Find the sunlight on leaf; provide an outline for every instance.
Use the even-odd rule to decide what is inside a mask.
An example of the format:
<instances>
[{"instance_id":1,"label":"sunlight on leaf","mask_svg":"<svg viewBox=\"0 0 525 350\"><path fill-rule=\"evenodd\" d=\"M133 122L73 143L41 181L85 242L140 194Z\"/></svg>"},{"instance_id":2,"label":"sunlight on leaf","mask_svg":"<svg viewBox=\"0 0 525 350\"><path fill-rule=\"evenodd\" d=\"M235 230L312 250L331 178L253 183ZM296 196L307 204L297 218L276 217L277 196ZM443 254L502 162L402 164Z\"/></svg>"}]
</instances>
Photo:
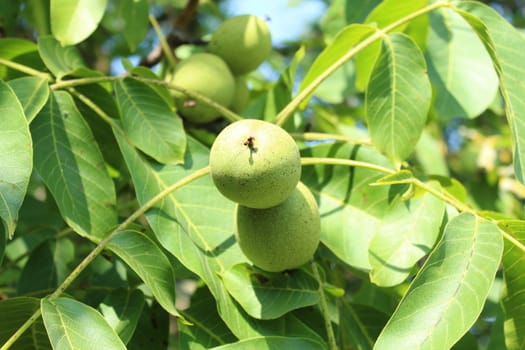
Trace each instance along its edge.
<instances>
[{"instance_id":1,"label":"sunlight on leaf","mask_svg":"<svg viewBox=\"0 0 525 350\"><path fill-rule=\"evenodd\" d=\"M464 19L452 10L447 8L429 13L431 27L426 48L426 55L429 71L429 75L435 90L435 100L434 107L439 116L444 121L459 117L468 118L476 117L490 105L496 95L498 87L498 78L493 66L491 59L482 43Z\"/></svg>"},{"instance_id":2,"label":"sunlight on leaf","mask_svg":"<svg viewBox=\"0 0 525 350\"><path fill-rule=\"evenodd\" d=\"M47 68L59 79L82 68L86 69L78 48L73 46L63 47L56 39L49 35L38 37L38 51Z\"/></svg>"},{"instance_id":3,"label":"sunlight on leaf","mask_svg":"<svg viewBox=\"0 0 525 350\"><path fill-rule=\"evenodd\" d=\"M376 7L369 14L365 21L366 24L374 26L378 28L382 28L412 13L426 5L428 1L424 0L401 1L395 0L384 0ZM356 57L356 71L357 73L356 88L362 91L366 90L370 77L371 72L376 62L381 50L381 45L379 41L376 41L360 52ZM410 22L408 22L395 28L393 32L403 32Z\"/></svg>"},{"instance_id":4,"label":"sunlight on leaf","mask_svg":"<svg viewBox=\"0 0 525 350\"><path fill-rule=\"evenodd\" d=\"M459 13L467 20L480 37L492 59L500 80L500 90L505 102L506 115L513 137L513 143L514 167L516 176L521 183L525 183L525 101L523 97L525 93L525 70L521 67L525 59L525 50L519 48L525 47L525 37L519 32L504 18L495 11L486 5L476 2L465 1L458 4Z\"/></svg>"},{"instance_id":5,"label":"sunlight on leaf","mask_svg":"<svg viewBox=\"0 0 525 350\"><path fill-rule=\"evenodd\" d=\"M298 93L304 90L325 72L328 68L332 66L348 52L353 47L375 31L374 27L358 24L353 24L346 27L339 32L331 44L329 45L322 51L308 70L300 85ZM305 108L308 103L308 99L306 99L301 103L301 108Z\"/></svg>"},{"instance_id":6,"label":"sunlight on leaf","mask_svg":"<svg viewBox=\"0 0 525 350\"><path fill-rule=\"evenodd\" d=\"M46 103L50 92L48 85L48 81L46 79L34 77L24 77L15 79L8 81L8 85L13 89L24 109L24 113L29 124L33 120Z\"/></svg>"},{"instance_id":7,"label":"sunlight on leaf","mask_svg":"<svg viewBox=\"0 0 525 350\"><path fill-rule=\"evenodd\" d=\"M499 266L503 250L503 241L499 229L495 224L467 212L453 218L447 225L442 239L430 255L422 268L410 286L400 304L378 338L375 346L376 350L409 348L428 349L448 349L460 339L474 323L481 312Z\"/></svg>"},{"instance_id":8,"label":"sunlight on leaf","mask_svg":"<svg viewBox=\"0 0 525 350\"><path fill-rule=\"evenodd\" d=\"M77 350L104 349L127 349L119 337L98 311L85 304L70 298L59 298L52 300L45 298L41 302L41 306L42 316L49 338L54 349L73 349Z\"/></svg>"},{"instance_id":9,"label":"sunlight on leaf","mask_svg":"<svg viewBox=\"0 0 525 350\"><path fill-rule=\"evenodd\" d=\"M74 45L80 43L92 34L98 26L104 14L108 0L50 0L50 16L51 30L54 36L60 41L62 45Z\"/></svg>"},{"instance_id":10,"label":"sunlight on leaf","mask_svg":"<svg viewBox=\"0 0 525 350\"><path fill-rule=\"evenodd\" d=\"M406 35L395 33L384 38L382 50L372 72L366 93L366 108L368 125L372 141L378 149L386 154L394 163L398 163L406 159L414 150L426 122L432 95L430 83L428 79L424 57L414 42Z\"/></svg>"},{"instance_id":11,"label":"sunlight on leaf","mask_svg":"<svg viewBox=\"0 0 525 350\"><path fill-rule=\"evenodd\" d=\"M372 269L370 276L371 281L379 286L390 287L402 283L410 274L415 264L429 252L438 238L446 204L441 200L428 192L407 201L398 200L391 208L382 220L379 230L370 242L369 258ZM434 183L435 187L440 186Z\"/></svg>"},{"instance_id":12,"label":"sunlight on leaf","mask_svg":"<svg viewBox=\"0 0 525 350\"><path fill-rule=\"evenodd\" d=\"M390 186L370 186L368 185L383 177L384 173L373 170L343 166L321 165L303 167L301 180L311 189L318 202L321 218L321 241L344 262L358 269L367 271L371 269L368 258L369 242L377 231L383 216L388 211L390 198L389 194ZM330 157L363 161L391 168L390 164L386 158L370 147L339 143L320 145L302 150L302 157Z\"/></svg>"}]
</instances>

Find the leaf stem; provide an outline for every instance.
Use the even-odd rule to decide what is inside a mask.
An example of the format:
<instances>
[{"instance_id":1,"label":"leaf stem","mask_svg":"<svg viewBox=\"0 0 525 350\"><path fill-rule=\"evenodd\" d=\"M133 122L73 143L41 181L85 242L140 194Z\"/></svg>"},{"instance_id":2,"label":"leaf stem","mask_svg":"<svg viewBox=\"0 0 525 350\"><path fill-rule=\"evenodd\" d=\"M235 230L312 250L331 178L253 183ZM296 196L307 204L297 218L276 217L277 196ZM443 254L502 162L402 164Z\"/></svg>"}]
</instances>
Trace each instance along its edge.
<instances>
[{"instance_id":1,"label":"leaf stem","mask_svg":"<svg viewBox=\"0 0 525 350\"><path fill-rule=\"evenodd\" d=\"M506 239L515 246L523 252L525 253L525 245L518 240L510 234L502 229L500 227L500 231L504 239Z\"/></svg>"},{"instance_id":2,"label":"leaf stem","mask_svg":"<svg viewBox=\"0 0 525 350\"><path fill-rule=\"evenodd\" d=\"M405 23L417 17L432 11L438 8L451 5L445 1L437 1L394 22L378 30L362 41L353 47L346 53L294 97L289 103L275 118L275 123L282 126L300 104L304 100L327 78L350 59L362 50L374 42L382 37L388 32Z\"/></svg>"},{"instance_id":3,"label":"leaf stem","mask_svg":"<svg viewBox=\"0 0 525 350\"><path fill-rule=\"evenodd\" d=\"M5 65L5 66L29 75L42 78L48 80L48 81L52 81L53 79L51 75L47 73L39 71L25 65L20 64L3 58L0 58L0 65Z\"/></svg>"},{"instance_id":4,"label":"leaf stem","mask_svg":"<svg viewBox=\"0 0 525 350\"><path fill-rule=\"evenodd\" d=\"M158 22L154 16L150 14L149 16L149 20L155 32L159 39L162 50L164 53L164 55L168 61L170 66L173 68L176 66L176 61L173 52L161 30Z\"/></svg>"},{"instance_id":5,"label":"leaf stem","mask_svg":"<svg viewBox=\"0 0 525 350\"><path fill-rule=\"evenodd\" d=\"M309 141L325 141L323 140L332 141L330 140L337 141L341 141L350 143L355 144L362 144L369 145L371 144L370 139L366 138L354 138L341 135L337 134L321 133L313 132L307 132L303 133L292 133L291 136L296 139L300 140Z\"/></svg>"},{"instance_id":6,"label":"leaf stem","mask_svg":"<svg viewBox=\"0 0 525 350\"><path fill-rule=\"evenodd\" d=\"M393 174L397 171L382 166L366 162L359 161L348 159L332 158L306 157L301 159L301 165L313 165L318 164L333 165L352 166L356 167L365 168L378 171L388 174Z\"/></svg>"},{"instance_id":7,"label":"leaf stem","mask_svg":"<svg viewBox=\"0 0 525 350\"><path fill-rule=\"evenodd\" d=\"M326 296L324 292L324 283L319 272L316 262L312 260L311 264L313 273L315 278L319 284L319 289L318 289L320 300L320 306L323 316L328 339L329 349L332 350L336 350L338 349L335 336L330 317Z\"/></svg>"},{"instance_id":8,"label":"leaf stem","mask_svg":"<svg viewBox=\"0 0 525 350\"><path fill-rule=\"evenodd\" d=\"M68 91L96 113L98 115L107 123L113 127L120 129L120 126L116 123L114 118L111 117L107 114L95 103L90 99L84 95L72 88L71 87Z\"/></svg>"},{"instance_id":9,"label":"leaf stem","mask_svg":"<svg viewBox=\"0 0 525 350\"><path fill-rule=\"evenodd\" d=\"M50 88L53 90L68 88L76 86L85 85L104 82L110 82L115 80L122 79L122 77L112 76L102 76L100 77L89 77L76 79L66 80L60 81L50 85Z\"/></svg>"},{"instance_id":10,"label":"leaf stem","mask_svg":"<svg viewBox=\"0 0 525 350\"><path fill-rule=\"evenodd\" d=\"M164 86L169 89L177 91L184 94L197 101L205 104L213 108L229 121L234 122L243 119L242 117L227 108L203 95L199 93L188 90L180 86L169 83L165 81L147 78L139 77L133 77L136 79L148 83Z\"/></svg>"},{"instance_id":11,"label":"leaf stem","mask_svg":"<svg viewBox=\"0 0 525 350\"><path fill-rule=\"evenodd\" d=\"M209 165L194 172L178 181L160 192L149 200L134 212L124 221L114 229L103 239L98 242L96 246L76 267L57 288L54 292L47 297L49 299L55 299L59 297L91 262L103 251L110 240L116 233L122 231L141 216L148 210L153 207L156 203L181 187L209 173ZM13 344L41 315L41 311L39 307L35 312L3 345L0 350L8 350Z\"/></svg>"}]
</instances>

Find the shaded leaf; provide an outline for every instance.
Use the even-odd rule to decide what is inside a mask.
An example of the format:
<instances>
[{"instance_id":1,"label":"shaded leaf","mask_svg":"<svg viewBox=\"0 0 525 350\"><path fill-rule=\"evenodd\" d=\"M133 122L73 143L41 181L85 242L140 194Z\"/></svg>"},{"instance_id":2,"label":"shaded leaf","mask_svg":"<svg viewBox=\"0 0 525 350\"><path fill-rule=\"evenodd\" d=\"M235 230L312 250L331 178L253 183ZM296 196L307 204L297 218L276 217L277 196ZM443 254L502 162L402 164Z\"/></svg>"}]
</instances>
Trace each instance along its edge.
<instances>
[{"instance_id":1,"label":"shaded leaf","mask_svg":"<svg viewBox=\"0 0 525 350\"><path fill-rule=\"evenodd\" d=\"M376 147L396 163L402 161L412 153L423 130L426 121L431 99L431 88L426 71L426 66L422 53L414 42L404 34L394 33L384 38L382 50L371 74L370 80L366 94L366 108L368 125L372 141Z\"/></svg>"},{"instance_id":2,"label":"shaded leaf","mask_svg":"<svg viewBox=\"0 0 525 350\"><path fill-rule=\"evenodd\" d=\"M332 43L327 46L319 55L310 67L304 77L300 85L298 93L304 90L322 76L325 71L336 63L347 54L349 50L375 31L375 28L371 26L358 24L353 24L344 28L337 34ZM301 103L302 108L306 107L308 100L306 99Z\"/></svg>"},{"instance_id":3,"label":"shaded leaf","mask_svg":"<svg viewBox=\"0 0 525 350\"><path fill-rule=\"evenodd\" d=\"M99 238L105 235L118 221L115 208L116 196L113 183L106 169L105 164L99 149L88 126L74 104L73 100L67 92L56 91L51 94L46 105L39 115L31 124L31 130L34 140L34 160L36 169L55 199L62 215L66 222L78 233L86 237Z\"/></svg>"},{"instance_id":4,"label":"shaded leaf","mask_svg":"<svg viewBox=\"0 0 525 350\"><path fill-rule=\"evenodd\" d=\"M378 229L382 218L389 208L390 194L390 186L368 186L372 183L383 177L384 173L374 170L344 166L321 165L303 167L301 180L311 189L318 202L321 218L321 241L344 262L356 268L367 271L371 268L368 258L368 252L369 242ZM381 155L370 147L347 144L334 143L321 145L302 150L302 157L331 157L368 162L390 168L389 162Z\"/></svg>"},{"instance_id":5,"label":"shaded leaf","mask_svg":"<svg viewBox=\"0 0 525 350\"><path fill-rule=\"evenodd\" d=\"M182 162L186 146L186 137L181 119L176 114L154 90L147 85L134 79L127 78L115 83L115 90L117 101L121 114L122 124L129 139L136 147L159 162L167 164Z\"/></svg>"},{"instance_id":6,"label":"shaded leaf","mask_svg":"<svg viewBox=\"0 0 525 350\"><path fill-rule=\"evenodd\" d=\"M49 240L44 242L31 252L28 260L23 269L19 279L17 293L20 295L32 293L35 294L44 294L54 289L67 277L71 270L70 266L73 262L75 253L74 244L68 239L62 239L58 240Z\"/></svg>"},{"instance_id":7,"label":"shaded leaf","mask_svg":"<svg viewBox=\"0 0 525 350\"><path fill-rule=\"evenodd\" d=\"M220 346L212 348L212 350L261 350L284 349L318 350L323 349L323 345L306 338L284 337L276 336L269 336L265 337L256 337L254 338L241 340L235 343Z\"/></svg>"},{"instance_id":8,"label":"shaded leaf","mask_svg":"<svg viewBox=\"0 0 525 350\"><path fill-rule=\"evenodd\" d=\"M149 23L148 18L149 5L147 0L123 0L121 4L122 12L122 16L126 25L124 29L124 34L130 50L134 51L140 43L145 37L148 32Z\"/></svg>"},{"instance_id":9,"label":"shaded leaf","mask_svg":"<svg viewBox=\"0 0 525 350\"><path fill-rule=\"evenodd\" d=\"M189 325L179 321L178 325L180 329L180 333L178 339L178 345L180 349L208 349L216 346L234 342L236 338L227 327L224 322L217 313L216 302L207 287L199 287L192 296L190 306L188 309L181 311L185 319L192 324Z\"/></svg>"},{"instance_id":10,"label":"shaded leaf","mask_svg":"<svg viewBox=\"0 0 525 350\"><path fill-rule=\"evenodd\" d=\"M12 88L23 108L25 116L29 124L33 120L46 103L49 96L48 80L36 77L23 77L8 81L8 85Z\"/></svg>"},{"instance_id":11,"label":"shaded leaf","mask_svg":"<svg viewBox=\"0 0 525 350\"><path fill-rule=\"evenodd\" d=\"M475 30L482 41L491 57L500 81L500 91L504 99L506 115L513 137L514 168L516 176L521 183L525 183L525 101L522 97L525 93L525 70L522 69L521 64L525 59L525 50L519 49L525 47L525 38L504 18L488 6L477 2L466 1L458 4L459 12Z\"/></svg>"},{"instance_id":12,"label":"shaded leaf","mask_svg":"<svg viewBox=\"0 0 525 350\"><path fill-rule=\"evenodd\" d=\"M0 301L0 327L0 344L4 344L20 327L25 321L37 311L40 306L40 300L36 298L24 297L15 297ZM10 349L14 350L29 349L51 349L51 345L49 341L42 319L38 318L17 340Z\"/></svg>"},{"instance_id":13,"label":"shaded leaf","mask_svg":"<svg viewBox=\"0 0 525 350\"><path fill-rule=\"evenodd\" d=\"M101 20L107 5L108 0L50 0L50 14L51 30L54 36L60 41L62 45L74 45L83 41L93 33Z\"/></svg>"},{"instance_id":14,"label":"shaded leaf","mask_svg":"<svg viewBox=\"0 0 525 350\"><path fill-rule=\"evenodd\" d=\"M503 242L500 231L495 224L468 213L463 213L453 218L447 225L441 241L429 256L423 267L410 286L403 299L376 342L375 349L417 348L422 349L450 348L454 344L469 330L480 314L500 263L503 247Z\"/></svg>"},{"instance_id":15,"label":"shaded leaf","mask_svg":"<svg viewBox=\"0 0 525 350\"><path fill-rule=\"evenodd\" d=\"M145 303L144 308L138 323L137 328L138 331L134 332L133 337L127 345L127 350L158 350L163 350L168 348L168 338L170 334L170 316L158 303L154 302L150 304Z\"/></svg>"},{"instance_id":16,"label":"shaded leaf","mask_svg":"<svg viewBox=\"0 0 525 350\"><path fill-rule=\"evenodd\" d=\"M505 239L504 253L502 261L507 292L503 302L506 317L504 323L505 342L508 349L523 349L525 345L525 253L509 241ZM510 234L517 240L525 245L525 221L509 220L499 222L499 227Z\"/></svg>"},{"instance_id":17,"label":"shaded leaf","mask_svg":"<svg viewBox=\"0 0 525 350\"><path fill-rule=\"evenodd\" d=\"M134 333L145 303L144 295L140 290L136 289L131 290L117 289L108 294L102 303L98 307L101 313L107 322L116 332L124 344L128 343Z\"/></svg>"},{"instance_id":18,"label":"shaded leaf","mask_svg":"<svg viewBox=\"0 0 525 350\"><path fill-rule=\"evenodd\" d=\"M275 319L295 309L307 306L313 305L319 302L318 288L318 284L314 278L301 270L297 270L288 274L276 273L272 274L253 268L247 263L235 265L225 272L222 276L225 286L228 291L250 316L260 319Z\"/></svg>"},{"instance_id":19,"label":"shaded leaf","mask_svg":"<svg viewBox=\"0 0 525 350\"><path fill-rule=\"evenodd\" d=\"M498 77L493 67L492 61L484 46L466 21L451 9L446 8L430 12L430 29L426 49L426 55L429 71L429 76L435 90L435 100L434 107L439 116L445 121L457 117L473 118L477 116L487 108L493 100L498 88Z\"/></svg>"},{"instance_id":20,"label":"shaded leaf","mask_svg":"<svg viewBox=\"0 0 525 350\"><path fill-rule=\"evenodd\" d=\"M109 2L107 10L102 21L103 26L115 33L122 33L129 47L130 51L135 51L138 45L145 37L147 33L149 24L148 17L149 8L148 7L148 0L120 0Z\"/></svg>"},{"instance_id":21,"label":"shaded leaf","mask_svg":"<svg viewBox=\"0 0 525 350\"><path fill-rule=\"evenodd\" d=\"M342 305L340 315L340 326L339 331L343 349L349 347L359 349L372 349L374 342L383 326L388 322L388 315L373 308L365 305L352 304L345 301Z\"/></svg>"},{"instance_id":22,"label":"shaded leaf","mask_svg":"<svg viewBox=\"0 0 525 350\"><path fill-rule=\"evenodd\" d=\"M2 127L0 129L0 215L7 236L12 236L16 228L18 217L18 212L21 206L25 196L31 175L33 164L33 156L31 135L29 131L28 123L21 105L12 89L4 82L0 80L0 118ZM4 240L2 235L0 240Z\"/></svg>"},{"instance_id":23,"label":"shaded leaf","mask_svg":"<svg viewBox=\"0 0 525 350\"><path fill-rule=\"evenodd\" d=\"M154 241L141 232L130 230L116 232L108 241L107 247L115 253L131 267L150 289L158 302L167 311L173 315L178 316L179 314L175 307L175 278L173 269L168 259Z\"/></svg>"},{"instance_id":24,"label":"shaded leaf","mask_svg":"<svg viewBox=\"0 0 525 350\"><path fill-rule=\"evenodd\" d=\"M53 36L47 35L38 37L38 51L47 68L59 79L74 72L79 69L85 68L82 58L77 48L73 46L63 47Z\"/></svg>"},{"instance_id":25,"label":"shaded leaf","mask_svg":"<svg viewBox=\"0 0 525 350\"><path fill-rule=\"evenodd\" d=\"M372 269L370 276L371 281L379 286L388 287L400 284L409 276L415 264L428 253L434 245L438 237L445 210L445 202L431 194L427 192L407 201L398 200L382 220L379 230L370 242L369 253L369 258Z\"/></svg>"},{"instance_id":26,"label":"shaded leaf","mask_svg":"<svg viewBox=\"0 0 525 350\"><path fill-rule=\"evenodd\" d=\"M75 300L63 297L51 300L48 298L42 299L41 304L42 317L50 340L54 349L127 349L116 333L100 314L94 309L87 305Z\"/></svg>"}]
</instances>

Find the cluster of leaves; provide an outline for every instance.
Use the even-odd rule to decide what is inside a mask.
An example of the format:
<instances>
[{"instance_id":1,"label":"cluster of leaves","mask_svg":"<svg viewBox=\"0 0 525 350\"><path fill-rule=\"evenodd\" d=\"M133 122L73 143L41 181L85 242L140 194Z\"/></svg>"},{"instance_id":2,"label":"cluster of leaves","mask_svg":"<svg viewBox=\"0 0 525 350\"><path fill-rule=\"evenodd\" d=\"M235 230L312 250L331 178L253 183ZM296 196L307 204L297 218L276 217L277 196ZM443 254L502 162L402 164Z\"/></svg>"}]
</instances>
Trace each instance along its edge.
<instances>
[{"instance_id":1,"label":"cluster of leaves","mask_svg":"<svg viewBox=\"0 0 525 350\"><path fill-rule=\"evenodd\" d=\"M366 349L447 348L522 349L525 345L525 224L521 202L525 172L525 70L525 38L505 19L485 4L473 1L333 1L318 28L325 42L299 47L276 82L269 83L255 73L249 77L253 87L251 102L242 115L274 121L294 135L302 148L303 180L316 196L322 219L322 242L311 265L282 273L268 273L250 265L234 241L233 203L222 197L210 181L208 165L209 146L219 128L241 117L195 93L163 82L176 58L154 17L148 18L147 0L53 0L49 1L16 1L3 9L5 31L13 36L0 40L0 107L3 113L0 134L0 214L5 236L0 241L0 344L6 348L197 349L282 349L357 348ZM149 21L160 39L165 54L159 71L125 62L126 74L112 77L89 63L90 53L101 49L101 34L126 44L129 52L137 53L148 36ZM211 104L226 118L212 125L198 126L184 122L177 114L169 89L188 94L199 103ZM181 10L187 26L200 36L198 26L188 24L186 14L218 10L212 4L207 10L191 0ZM17 38L18 20L37 32L36 41Z\"/></svg>"}]
</instances>

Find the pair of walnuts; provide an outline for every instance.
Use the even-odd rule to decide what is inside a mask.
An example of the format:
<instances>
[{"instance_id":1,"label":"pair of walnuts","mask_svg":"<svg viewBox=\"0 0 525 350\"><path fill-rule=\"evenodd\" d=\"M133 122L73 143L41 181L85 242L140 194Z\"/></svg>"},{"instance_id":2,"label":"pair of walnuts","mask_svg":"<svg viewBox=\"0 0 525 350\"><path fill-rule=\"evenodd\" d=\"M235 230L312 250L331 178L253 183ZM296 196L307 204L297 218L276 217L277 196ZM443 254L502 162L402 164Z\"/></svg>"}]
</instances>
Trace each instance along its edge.
<instances>
[{"instance_id":1,"label":"pair of walnuts","mask_svg":"<svg viewBox=\"0 0 525 350\"><path fill-rule=\"evenodd\" d=\"M237 203L235 211L236 237L241 249L248 259L258 267L266 271L277 272L297 268L311 259L317 248L320 238L320 215L315 199L309 189L300 181L301 165L299 150L294 140L285 130L271 123L254 119L245 119L231 124L221 131L212 146L210 153L210 170L214 184L224 196Z\"/></svg>"}]
</instances>

